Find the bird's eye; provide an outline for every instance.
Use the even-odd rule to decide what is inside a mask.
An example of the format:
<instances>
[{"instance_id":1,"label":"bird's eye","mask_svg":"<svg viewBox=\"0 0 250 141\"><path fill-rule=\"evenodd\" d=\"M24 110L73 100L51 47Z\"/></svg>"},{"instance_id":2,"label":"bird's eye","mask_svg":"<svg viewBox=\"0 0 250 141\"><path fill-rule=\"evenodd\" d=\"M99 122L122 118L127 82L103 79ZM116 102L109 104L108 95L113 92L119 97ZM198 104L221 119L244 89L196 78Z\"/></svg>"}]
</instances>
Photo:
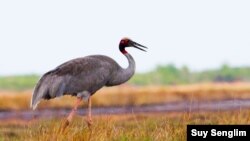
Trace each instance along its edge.
<instances>
[{"instance_id":1,"label":"bird's eye","mask_svg":"<svg viewBox=\"0 0 250 141\"><path fill-rule=\"evenodd\" d=\"M129 40L125 39L124 39L120 41L120 44L125 45L125 46L129 44Z\"/></svg>"},{"instance_id":2,"label":"bird's eye","mask_svg":"<svg viewBox=\"0 0 250 141\"><path fill-rule=\"evenodd\" d=\"M127 41L123 40L122 39L121 44L126 44L126 42Z\"/></svg>"}]
</instances>

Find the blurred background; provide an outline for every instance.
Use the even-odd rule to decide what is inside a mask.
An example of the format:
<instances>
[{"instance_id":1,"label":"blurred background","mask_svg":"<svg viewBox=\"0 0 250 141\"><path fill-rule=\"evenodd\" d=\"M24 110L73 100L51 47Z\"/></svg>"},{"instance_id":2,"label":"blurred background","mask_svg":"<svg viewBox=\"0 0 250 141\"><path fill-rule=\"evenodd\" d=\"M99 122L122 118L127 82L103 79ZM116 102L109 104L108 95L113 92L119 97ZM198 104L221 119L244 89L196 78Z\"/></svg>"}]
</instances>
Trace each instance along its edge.
<instances>
[{"instance_id":1,"label":"blurred background","mask_svg":"<svg viewBox=\"0 0 250 141\"><path fill-rule=\"evenodd\" d=\"M0 1L0 119L5 120L12 119L16 122L4 125L0 122L0 130L5 132L0 133L0 140L12 137L9 126L27 122L32 119L32 114L29 108L31 94L36 83L43 74L68 60L89 55L98 54L106 55L114 59L125 69L128 65L127 59L118 51L118 44L121 38L127 37L149 48L146 53L128 47L128 52L133 56L136 62L136 73L127 83L117 87L103 88L93 96L93 106L95 115L116 114L129 114L133 111L140 113L153 112L158 112L163 114L176 112L182 114L187 112L191 115L206 111L210 112L221 111L236 111L250 108L250 63L249 59L250 45L250 23L249 12L250 2L246 0L239 1L225 0L218 0L202 1L196 0L186 1L182 0L172 1L159 0L155 1L130 0L122 1L113 0L103 1L65 1L54 0L34 1L30 0L18 1ZM65 115L73 105L75 99L71 97L66 97L41 102L35 115L42 118L51 118ZM225 124L237 122L233 120L228 116L229 120L221 121L217 119L210 119L209 123L220 123ZM29 135L21 135L17 132L12 133L18 137L35 137L38 131ZM81 108L80 113L85 115L86 103ZM185 118L185 125L194 120ZM231 113L228 115L238 115L239 113ZM114 107L120 108L115 112ZM151 110L144 109L151 106ZM130 107L128 111L123 109ZM53 112L61 109L61 112ZM184 133L184 127L180 127ZM242 114L242 118L247 117ZM185 138L184 134L181 139ZM99 109L105 107L107 109Z\"/></svg>"}]
</instances>

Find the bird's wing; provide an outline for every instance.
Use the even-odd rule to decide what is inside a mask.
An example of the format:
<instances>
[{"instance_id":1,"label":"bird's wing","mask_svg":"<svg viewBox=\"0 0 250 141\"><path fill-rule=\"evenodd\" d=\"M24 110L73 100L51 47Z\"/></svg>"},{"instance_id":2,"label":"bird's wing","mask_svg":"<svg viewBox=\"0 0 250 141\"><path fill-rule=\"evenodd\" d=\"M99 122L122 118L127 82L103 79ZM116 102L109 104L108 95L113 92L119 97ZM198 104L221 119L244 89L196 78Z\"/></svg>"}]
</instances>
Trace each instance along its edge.
<instances>
[{"instance_id":1,"label":"bird's wing","mask_svg":"<svg viewBox=\"0 0 250 141\"><path fill-rule=\"evenodd\" d=\"M81 73L87 73L94 70L110 65L112 65L108 67L115 67L119 66L113 59L107 56L99 55L90 55L92 56L88 56L71 60L62 64L53 70L47 73L50 73L55 74L60 76L63 75L71 75L75 76Z\"/></svg>"},{"instance_id":2,"label":"bird's wing","mask_svg":"<svg viewBox=\"0 0 250 141\"><path fill-rule=\"evenodd\" d=\"M115 67L113 66L117 67L117 63L112 59L108 57L99 55L94 55L96 56L89 56L81 58L74 59L64 63L57 67L55 69L48 72L43 75L38 82L35 87L32 95L31 106L34 110L41 99L48 99L61 96L63 95L67 82L67 80L72 79L78 79L78 77L82 76L93 75L94 72L98 72L99 69L100 71L104 67L109 65L110 66L106 68Z\"/></svg>"}]
</instances>

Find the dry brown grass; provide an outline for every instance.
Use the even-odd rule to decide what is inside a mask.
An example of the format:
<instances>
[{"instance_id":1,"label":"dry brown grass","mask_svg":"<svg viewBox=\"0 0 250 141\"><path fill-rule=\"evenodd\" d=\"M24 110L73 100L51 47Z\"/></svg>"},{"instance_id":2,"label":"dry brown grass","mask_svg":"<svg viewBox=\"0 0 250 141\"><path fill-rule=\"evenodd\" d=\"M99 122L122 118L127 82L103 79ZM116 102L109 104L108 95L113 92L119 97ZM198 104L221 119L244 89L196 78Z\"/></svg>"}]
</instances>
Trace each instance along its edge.
<instances>
[{"instance_id":1,"label":"dry brown grass","mask_svg":"<svg viewBox=\"0 0 250 141\"><path fill-rule=\"evenodd\" d=\"M97 92L93 97L93 106L119 106L132 105L136 106L141 105L161 103L169 102L184 101L195 101L200 100L207 101L211 100L234 99L236 98L241 99L246 99L250 98L250 83L208 83L204 84L181 85L173 86L149 86L141 87L121 85L116 87L104 88ZM28 109L29 107L32 90L20 92L0 91L0 109L4 110L8 109L19 110ZM70 96L66 96L48 101L43 101L39 104L39 108L68 108L72 107L74 102L75 98Z\"/></svg>"},{"instance_id":2,"label":"dry brown grass","mask_svg":"<svg viewBox=\"0 0 250 141\"><path fill-rule=\"evenodd\" d=\"M0 121L0 141L24 141L107 141L156 141L186 141L186 124L250 124L250 110L239 110L237 111L216 112L182 113L159 113L139 114L117 115L110 115L94 116L94 124L90 130L82 117L78 116L74 119L72 124L67 129L65 133L58 133L59 128L63 118L43 119L39 119L31 121L17 120L19 119ZM250 83L221 83L219 84L199 84L175 86L151 86L143 87L123 86L101 89L97 94L93 96L93 106L111 106L138 105L189 100L202 100L206 101L210 100L233 99L237 98L242 99L250 98ZM31 91L16 92L4 91L0 91L0 109L12 109L17 110L28 109L31 95ZM75 99L68 96L57 99L41 102L38 108L71 108Z\"/></svg>"},{"instance_id":3,"label":"dry brown grass","mask_svg":"<svg viewBox=\"0 0 250 141\"><path fill-rule=\"evenodd\" d=\"M238 111L216 112L183 113L167 113L169 114L161 113L138 114L120 115L110 115L94 116L94 123L92 128L88 128L85 122L81 117L77 116L71 125L67 129L63 134L58 132L61 123L61 119L43 119L35 121L21 122L7 121L0 123L0 140L9 141L14 141L12 140L21 141L93 141L157 141L186 141L186 125L191 124L250 124L250 115L249 117L250 110L240 110Z\"/></svg>"}]
</instances>

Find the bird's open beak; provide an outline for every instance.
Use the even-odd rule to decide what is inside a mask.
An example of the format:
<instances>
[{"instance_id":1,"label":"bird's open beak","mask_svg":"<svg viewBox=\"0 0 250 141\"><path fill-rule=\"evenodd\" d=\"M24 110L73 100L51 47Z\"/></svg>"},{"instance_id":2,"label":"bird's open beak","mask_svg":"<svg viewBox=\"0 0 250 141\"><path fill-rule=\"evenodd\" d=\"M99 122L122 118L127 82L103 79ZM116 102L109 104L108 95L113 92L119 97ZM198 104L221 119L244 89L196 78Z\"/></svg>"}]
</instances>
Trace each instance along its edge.
<instances>
[{"instance_id":1,"label":"bird's open beak","mask_svg":"<svg viewBox=\"0 0 250 141\"><path fill-rule=\"evenodd\" d=\"M135 42L132 42L132 46L138 49L146 52L146 50L144 50L148 48L147 47ZM143 48L144 48L144 49L143 50Z\"/></svg>"}]
</instances>

